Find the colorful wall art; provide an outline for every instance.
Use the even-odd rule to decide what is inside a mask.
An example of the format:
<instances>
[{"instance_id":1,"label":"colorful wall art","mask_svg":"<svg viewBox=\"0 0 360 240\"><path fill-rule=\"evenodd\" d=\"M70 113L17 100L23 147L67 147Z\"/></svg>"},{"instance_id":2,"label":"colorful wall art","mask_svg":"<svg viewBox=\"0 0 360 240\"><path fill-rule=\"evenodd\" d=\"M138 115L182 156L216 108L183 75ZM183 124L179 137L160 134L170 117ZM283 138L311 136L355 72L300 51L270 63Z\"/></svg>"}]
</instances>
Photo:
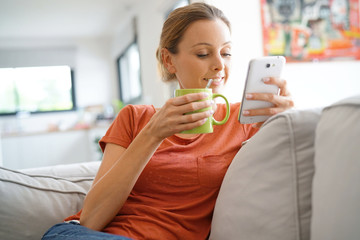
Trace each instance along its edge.
<instances>
[{"instance_id":1,"label":"colorful wall art","mask_svg":"<svg viewBox=\"0 0 360 240\"><path fill-rule=\"evenodd\" d=\"M359 0L261 0L261 9L264 55L282 55L286 57L288 62L307 61L357 60L360 60L360 33Z\"/></svg>"}]
</instances>

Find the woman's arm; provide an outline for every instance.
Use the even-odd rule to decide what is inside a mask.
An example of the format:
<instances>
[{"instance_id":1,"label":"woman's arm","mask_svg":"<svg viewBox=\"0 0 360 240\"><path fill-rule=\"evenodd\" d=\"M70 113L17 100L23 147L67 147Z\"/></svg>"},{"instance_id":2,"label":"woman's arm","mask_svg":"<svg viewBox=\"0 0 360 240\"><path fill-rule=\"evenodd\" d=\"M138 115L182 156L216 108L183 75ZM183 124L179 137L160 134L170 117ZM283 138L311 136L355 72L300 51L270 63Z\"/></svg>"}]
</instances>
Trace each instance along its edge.
<instances>
[{"instance_id":1,"label":"woman's arm","mask_svg":"<svg viewBox=\"0 0 360 240\"><path fill-rule=\"evenodd\" d=\"M127 149L117 145L108 143L105 148L102 167L100 168L93 185L86 197L80 219L80 224L94 230L102 230L116 215L122 207L140 174L155 151L161 142L148 135L147 131L143 131L137 136Z\"/></svg>"},{"instance_id":2,"label":"woman's arm","mask_svg":"<svg viewBox=\"0 0 360 240\"><path fill-rule=\"evenodd\" d=\"M202 125L211 114L210 111L185 115L183 114L211 106L212 101L198 101L208 96L201 94L191 94L171 99L158 111L154 115L149 122L135 138L131 143L127 149L117 145L108 143L105 148L103 161L95 179L92 187L86 197L80 218L81 225L96 230L102 230L116 215L124 204L137 180L142 171L158 147L165 138L179 132L193 128Z\"/></svg>"}]
</instances>

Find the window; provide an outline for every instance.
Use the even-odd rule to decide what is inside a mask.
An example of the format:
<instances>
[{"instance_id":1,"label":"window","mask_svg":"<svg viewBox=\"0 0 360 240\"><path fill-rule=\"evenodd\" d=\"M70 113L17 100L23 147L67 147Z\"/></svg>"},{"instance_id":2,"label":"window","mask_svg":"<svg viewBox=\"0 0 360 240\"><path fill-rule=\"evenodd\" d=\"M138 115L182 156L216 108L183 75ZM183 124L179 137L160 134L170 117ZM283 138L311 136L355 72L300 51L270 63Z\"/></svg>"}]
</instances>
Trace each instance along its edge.
<instances>
[{"instance_id":1,"label":"window","mask_svg":"<svg viewBox=\"0 0 360 240\"><path fill-rule=\"evenodd\" d=\"M9 115L24 111L34 113L72 110L76 108L73 81L73 72L69 66L47 66L45 67L30 67L8 68L0 68L0 115Z\"/></svg>"},{"instance_id":2,"label":"window","mask_svg":"<svg viewBox=\"0 0 360 240\"><path fill-rule=\"evenodd\" d=\"M125 50L117 60L118 74L120 85L120 100L125 104L134 103L141 99L142 93L142 89L140 71L141 71L140 67L140 55L138 45L135 39Z\"/></svg>"}]
</instances>

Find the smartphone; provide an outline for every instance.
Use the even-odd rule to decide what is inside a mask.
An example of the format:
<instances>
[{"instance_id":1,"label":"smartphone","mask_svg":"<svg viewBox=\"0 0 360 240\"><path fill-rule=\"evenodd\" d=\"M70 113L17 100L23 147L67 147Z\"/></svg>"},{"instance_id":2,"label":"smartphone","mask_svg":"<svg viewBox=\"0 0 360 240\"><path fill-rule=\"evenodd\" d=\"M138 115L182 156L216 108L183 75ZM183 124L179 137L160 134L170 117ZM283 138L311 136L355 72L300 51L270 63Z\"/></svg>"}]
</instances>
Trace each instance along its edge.
<instances>
[{"instance_id":1,"label":"smartphone","mask_svg":"<svg viewBox=\"0 0 360 240\"><path fill-rule=\"evenodd\" d=\"M281 56L267 56L264 57L253 59L249 62L248 70L244 88L242 100L238 118L239 122L243 124L248 124L260 122L263 122L271 116L264 115L254 116L243 116L242 114L243 110L268 108L273 106L273 104L269 102L264 101L252 100L247 100L245 97L247 93L266 93L279 94L279 87L275 85L265 84L262 79L266 77L281 77L282 70L286 62L285 57Z\"/></svg>"}]
</instances>

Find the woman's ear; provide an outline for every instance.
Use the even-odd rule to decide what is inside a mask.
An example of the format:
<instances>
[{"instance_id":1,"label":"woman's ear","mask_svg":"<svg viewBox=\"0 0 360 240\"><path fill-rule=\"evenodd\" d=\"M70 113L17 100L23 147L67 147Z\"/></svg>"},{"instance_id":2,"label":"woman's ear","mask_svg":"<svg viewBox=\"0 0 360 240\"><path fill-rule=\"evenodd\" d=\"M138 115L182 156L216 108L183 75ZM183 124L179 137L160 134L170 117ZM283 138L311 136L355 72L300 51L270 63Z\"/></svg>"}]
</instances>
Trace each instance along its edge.
<instances>
[{"instance_id":1,"label":"woman's ear","mask_svg":"<svg viewBox=\"0 0 360 240\"><path fill-rule=\"evenodd\" d=\"M173 62L173 56L169 51L168 49L164 48L162 48L161 51L161 55L164 67L172 74L176 73L176 69Z\"/></svg>"}]
</instances>

